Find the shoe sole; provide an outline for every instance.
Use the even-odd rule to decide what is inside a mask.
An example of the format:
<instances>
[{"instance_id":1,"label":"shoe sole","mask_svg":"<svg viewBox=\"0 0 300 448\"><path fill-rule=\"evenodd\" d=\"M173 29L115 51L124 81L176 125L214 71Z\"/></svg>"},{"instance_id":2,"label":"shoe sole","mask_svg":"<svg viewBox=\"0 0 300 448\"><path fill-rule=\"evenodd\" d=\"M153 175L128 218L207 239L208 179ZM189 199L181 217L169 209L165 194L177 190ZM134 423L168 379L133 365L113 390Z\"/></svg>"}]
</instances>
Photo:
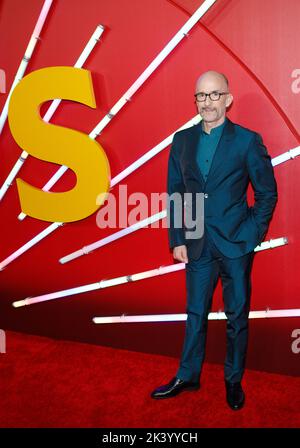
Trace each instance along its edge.
<instances>
[{"instance_id":1,"label":"shoe sole","mask_svg":"<svg viewBox=\"0 0 300 448\"><path fill-rule=\"evenodd\" d=\"M179 391L174 394L170 395L154 396L151 395L151 398L156 399L164 399L173 398L184 392L191 392L196 391L200 389L200 386L189 386Z\"/></svg>"}]
</instances>

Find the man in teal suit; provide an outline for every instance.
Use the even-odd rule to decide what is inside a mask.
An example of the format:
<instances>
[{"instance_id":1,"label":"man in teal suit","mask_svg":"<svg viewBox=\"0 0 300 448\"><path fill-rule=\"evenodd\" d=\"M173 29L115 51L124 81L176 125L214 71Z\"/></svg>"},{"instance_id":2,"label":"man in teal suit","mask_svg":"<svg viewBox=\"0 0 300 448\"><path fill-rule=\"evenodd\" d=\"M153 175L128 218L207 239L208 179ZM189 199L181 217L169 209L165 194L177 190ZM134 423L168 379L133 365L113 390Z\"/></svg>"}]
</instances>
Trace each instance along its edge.
<instances>
[{"instance_id":1,"label":"man in teal suit","mask_svg":"<svg viewBox=\"0 0 300 448\"><path fill-rule=\"evenodd\" d=\"M185 390L197 390L200 386L200 376L205 354L207 318L211 309L212 299L219 275L222 281L224 308L227 319L227 349L224 371L227 404L234 410L241 409L246 398L241 384L245 366L248 337L248 317L250 306L251 284L251 270L255 253L254 248L262 242L265 235L277 201L277 186L270 157L259 134L246 128L234 123L226 117L226 109L232 104L233 96L229 91L228 80L223 74L213 71L209 71L202 74L197 81L195 97L197 108L202 120L199 124L176 133L174 137L169 157L167 186L169 197L174 193L180 194L183 202L186 192L192 195L192 209L195 210L201 192L204 202L204 233L198 238L187 238L187 228L185 224L179 227L175 223L176 211L172 200L168 201L169 241L175 259L186 263L187 315L185 338L179 367L175 377L168 383L155 389L150 396L157 399L172 397ZM247 189L250 181L253 186L255 203L252 207L247 204Z\"/></svg>"}]
</instances>

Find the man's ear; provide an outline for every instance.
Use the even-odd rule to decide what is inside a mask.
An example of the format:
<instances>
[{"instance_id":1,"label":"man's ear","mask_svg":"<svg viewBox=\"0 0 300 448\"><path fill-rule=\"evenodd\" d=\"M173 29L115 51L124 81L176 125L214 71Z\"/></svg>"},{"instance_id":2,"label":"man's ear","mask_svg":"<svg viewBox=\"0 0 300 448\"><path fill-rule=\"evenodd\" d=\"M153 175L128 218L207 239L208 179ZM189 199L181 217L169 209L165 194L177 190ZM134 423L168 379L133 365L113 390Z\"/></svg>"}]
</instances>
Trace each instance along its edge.
<instances>
[{"instance_id":1,"label":"man's ear","mask_svg":"<svg viewBox=\"0 0 300 448\"><path fill-rule=\"evenodd\" d=\"M225 101L226 107L229 107L233 101L233 96L230 92L226 97L226 103Z\"/></svg>"}]
</instances>

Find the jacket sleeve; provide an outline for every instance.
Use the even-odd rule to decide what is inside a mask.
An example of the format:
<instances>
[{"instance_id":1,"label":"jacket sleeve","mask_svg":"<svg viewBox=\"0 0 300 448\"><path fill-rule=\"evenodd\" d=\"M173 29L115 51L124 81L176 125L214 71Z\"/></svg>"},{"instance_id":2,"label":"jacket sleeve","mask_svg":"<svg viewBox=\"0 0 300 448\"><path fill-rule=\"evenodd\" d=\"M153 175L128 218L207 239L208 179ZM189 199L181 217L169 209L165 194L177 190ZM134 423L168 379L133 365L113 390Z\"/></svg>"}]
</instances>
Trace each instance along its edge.
<instances>
[{"instance_id":1,"label":"jacket sleeve","mask_svg":"<svg viewBox=\"0 0 300 448\"><path fill-rule=\"evenodd\" d=\"M277 185L274 174L274 170L271 162L271 158L267 151L266 147L263 143L262 138L259 133L255 133L249 145L247 156L247 165L249 177L254 191L254 196L255 202L252 208L250 206L250 211L258 227L260 240L262 241L267 231L276 204L278 199Z\"/></svg>"},{"instance_id":2,"label":"jacket sleeve","mask_svg":"<svg viewBox=\"0 0 300 448\"><path fill-rule=\"evenodd\" d=\"M180 137L179 133L175 133L172 144L169 156L168 164L167 187L167 218L168 226L169 244L170 248L185 244L184 217L184 195L185 187L179 161Z\"/></svg>"}]
</instances>

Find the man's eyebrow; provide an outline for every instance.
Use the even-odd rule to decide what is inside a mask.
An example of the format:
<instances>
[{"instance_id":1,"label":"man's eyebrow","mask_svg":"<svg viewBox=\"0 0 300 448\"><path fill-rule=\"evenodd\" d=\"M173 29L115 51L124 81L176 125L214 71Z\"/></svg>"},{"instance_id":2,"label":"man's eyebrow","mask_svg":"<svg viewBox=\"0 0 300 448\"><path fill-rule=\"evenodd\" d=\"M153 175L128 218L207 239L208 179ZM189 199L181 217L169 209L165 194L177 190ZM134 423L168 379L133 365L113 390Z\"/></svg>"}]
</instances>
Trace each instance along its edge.
<instances>
[{"instance_id":1,"label":"man's eyebrow","mask_svg":"<svg viewBox=\"0 0 300 448\"><path fill-rule=\"evenodd\" d=\"M218 89L216 90L211 91L208 93L220 92L218 91L222 89ZM207 93L203 91L198 91L200 92L196 92L199 93Z\"/></svg>"}]
</instances>

